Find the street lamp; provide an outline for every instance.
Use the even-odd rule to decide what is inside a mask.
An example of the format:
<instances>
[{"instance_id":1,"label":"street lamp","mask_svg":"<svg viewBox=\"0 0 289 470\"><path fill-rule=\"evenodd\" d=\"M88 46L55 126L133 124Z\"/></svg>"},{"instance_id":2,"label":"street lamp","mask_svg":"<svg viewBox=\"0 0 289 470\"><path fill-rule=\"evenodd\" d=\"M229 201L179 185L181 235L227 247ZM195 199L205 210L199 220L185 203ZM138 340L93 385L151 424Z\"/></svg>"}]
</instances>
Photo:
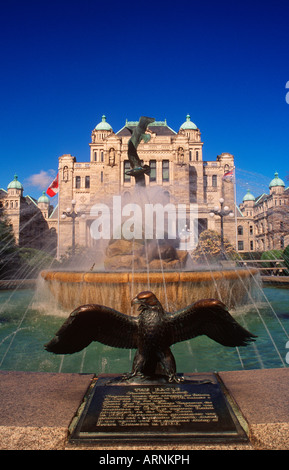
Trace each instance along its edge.
<instances>
[{"instance_id":1,"label":"street lamp","mask_svg":"<svg viewBox=\"0 0 289 470\"><path fill-rule=\"evenodd\" d=\"M61 218L64 219L67 217L73 218L72 219L72 254L74 257L75 253L75 219L78 217L86 218L84 213L75 211L76 201L74 200L71 201L72 209L69 207L62 213Z\"/></svg>"},{"instance_id":2,"label":"street lamp","mask_svg":"<svg viewBox=\"0 0 289 470\"><path fill-rule=\"evenodd\" d=\"M223 220L225 216L234 217L234 213L230 210L228 206L224 206L224 202L225 202L223 198L219 198L220 205L220 209L217 205L212 211L211 209L210 216L214 218L214 215L218 215L220 217L221 223L221 255L224 256L224 220Z\"/></svg>"}]
</instances>

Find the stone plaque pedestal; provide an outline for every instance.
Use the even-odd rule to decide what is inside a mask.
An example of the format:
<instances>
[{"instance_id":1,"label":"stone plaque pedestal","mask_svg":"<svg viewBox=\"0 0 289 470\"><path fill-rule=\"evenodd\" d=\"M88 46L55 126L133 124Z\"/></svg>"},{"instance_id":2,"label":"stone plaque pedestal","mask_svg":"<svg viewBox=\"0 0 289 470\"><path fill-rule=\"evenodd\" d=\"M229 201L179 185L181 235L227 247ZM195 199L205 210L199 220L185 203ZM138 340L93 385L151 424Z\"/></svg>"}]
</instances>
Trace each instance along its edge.
<instances>
[{"instance_id":1,"label":"stone plaque pedestal","mask_svg":"<svg viewBox=\"0 0 289 470\"><path fill-rule=\"evenodd\" d=\"M199 374L185 374L183 382L170 384L160 378L148 381L137 380L133 381L122 381L120 376L110 375L100 375L88 393L86 398L70 428L70 443L81 444L79 443L107 442L112 443L112 441L133 443L158 442L202 442L206 443L219 442L247 442L248 438L237 417L229 403L222 385L215 374L207 373Z\"/></svg>"}]
</instances>

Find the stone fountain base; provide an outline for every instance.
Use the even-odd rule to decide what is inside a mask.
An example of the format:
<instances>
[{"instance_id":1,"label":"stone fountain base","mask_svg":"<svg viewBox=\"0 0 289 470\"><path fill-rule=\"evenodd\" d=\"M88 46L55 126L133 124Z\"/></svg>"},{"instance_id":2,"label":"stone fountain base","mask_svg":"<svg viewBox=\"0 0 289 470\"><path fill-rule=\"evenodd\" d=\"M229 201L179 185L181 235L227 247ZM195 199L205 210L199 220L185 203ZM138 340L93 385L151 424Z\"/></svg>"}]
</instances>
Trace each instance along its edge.
<instances>
[{"instance_id":1,"label":"stone fountain base","mask_svg":"<svg viewBox=\"0 0 289 470\"><path fill-rule=\"evenodd\" d=\"M74 272L42 271L41 275L53 296L63 308L72 310L80 305L91 303L103 304L127 314L131 314L130 301L137 293L146 290L152 290L166 308L171 311L180 309L198 300L206 298L216 298L221 300L230 308L240 305L246 302L254 287L256 287L259 274L257 269L245 269L235 268L221 271L175 272L137 272L133 273L125 272Z\"/></svg>"}]
</instances>

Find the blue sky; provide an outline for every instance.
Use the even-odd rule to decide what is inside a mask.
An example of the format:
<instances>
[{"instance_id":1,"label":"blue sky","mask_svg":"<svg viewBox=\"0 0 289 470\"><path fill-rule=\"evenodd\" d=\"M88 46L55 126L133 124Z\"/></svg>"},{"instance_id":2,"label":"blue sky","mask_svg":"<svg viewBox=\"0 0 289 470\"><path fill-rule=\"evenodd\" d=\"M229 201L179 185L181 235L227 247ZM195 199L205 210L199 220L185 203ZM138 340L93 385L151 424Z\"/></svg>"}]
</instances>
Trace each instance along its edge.
<instances>
[{"instance_id":1,"label":"blue sky","mask_svg":"<svg viewBox=\"0 0 289 470\"><path fill-rule=\"evenodd\" d=\"M115 131L124 125L125 119L138 120L141 115L153 116L158 120L167 119L168 125L177 131L188 113L202 132L204 160L214 160L221 152L230 152L236 157L238 200L250 188L255 196L268 191L268 185L277 170L287 186L289 147L289 105L286 101L286 84L289 79L289 0L277 0L270 2L255 0L238 2L225 0L132 2L121 2L90 0L2 0L0 22L0 106L0 154L1 162L0 187L6 188L16 172L25 189L24 193L38 198L57 170L58 157L64 153L71 153L80 161L88 161L91 132L104 113Z\"/></svg>"}]
</instances>

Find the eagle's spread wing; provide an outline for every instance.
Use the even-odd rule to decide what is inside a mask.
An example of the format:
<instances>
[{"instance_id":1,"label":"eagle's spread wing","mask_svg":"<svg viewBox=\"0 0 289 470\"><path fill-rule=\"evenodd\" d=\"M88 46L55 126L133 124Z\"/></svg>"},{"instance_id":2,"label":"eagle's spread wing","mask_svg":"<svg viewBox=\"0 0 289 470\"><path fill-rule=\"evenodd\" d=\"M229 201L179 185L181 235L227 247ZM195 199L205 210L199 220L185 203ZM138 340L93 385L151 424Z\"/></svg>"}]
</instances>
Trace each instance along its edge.
<instances>
[{"instance_id":1,"label":"eagle's spread wing","mask_svg":"<svg viewBox=\"0 0 289 470\"><path fill-rule=\"evenodd\" d=\"M205 335L217 342L225 346L229 346L233 347L240 346L245 346L257 337L245 329L231 316L222 302L212 299L208 299L199 301L185 308L167 316L168 320L168 331L170 344L190 339L200 335Z\"/></svg>"},{"instance_id":2,"label":"eagle's spread wing","mask_svg":"<svg viewBox=\"0 0 289 470\"><path fill-rule=\"evenodd\" d=\"M97 341L113 347L124 348L137 348L138 319L135 317L128 316L106 306L92 304L90 305L84 305L79 307L73 311L58 331L53 339L45 345L46 350L58 354L71 354L79 351L83 349L93 341Z\"/></svg>"}]
</instances>

